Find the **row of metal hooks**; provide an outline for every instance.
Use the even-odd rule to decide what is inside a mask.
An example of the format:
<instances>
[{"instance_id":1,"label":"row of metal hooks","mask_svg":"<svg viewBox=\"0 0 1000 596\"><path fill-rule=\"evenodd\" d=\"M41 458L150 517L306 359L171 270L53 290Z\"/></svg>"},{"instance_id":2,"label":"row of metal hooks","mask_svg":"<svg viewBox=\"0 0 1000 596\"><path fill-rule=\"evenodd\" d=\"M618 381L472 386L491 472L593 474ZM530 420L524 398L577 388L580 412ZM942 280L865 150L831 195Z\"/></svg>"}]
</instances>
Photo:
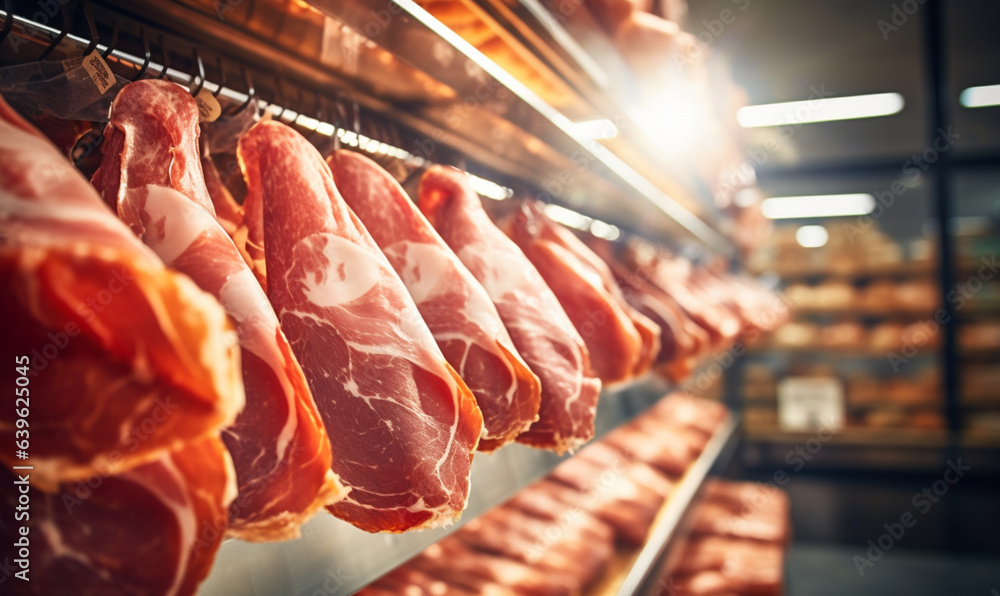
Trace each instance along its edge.
<instances>
[{"instance_id":1,"label":"row of metal hooks","mask_svg":"<svg viewBox=\"0 0 1000 596\"><path fill-rule=\"evenodd\" d=\"M196 97L208 84L213 97L221 100L225 88L247 97L239 105L227 106L223 113L227 117L236 116L252 105L270 113L271 117L299 127L308 140L322 150L334 150L340 147L342 133L353 132L358 143L362 138L375 139L395 148L403 148L403 135L392 120L374 115L363 119L359 102L345 100L339 91L332 92L315 89L306 90L304 85L288 82L280 72L270 74L274 102L259 97L249 68L243 64L237 65L246 91L230 86L223 57L217 54L209 63L218 74L210 80L206 67L206 61L197 45L192 50L189 74L171 65L171 56L177 56L163 33L155 33L155 43L151 43L151 36L143 26L138 26L138 40L141 50L119 51L119 20L113 16L110 20L111 33L107 45L102 43L101 35L88 0L75 2L59 2L62 22L36 60L45 61L69 38L83 49L81 55L86 56L104 45L101 57L136 70L128 76L130 83L146 77L161 79L170 78L187 86L191 95ZM4 43L12 32L14 21L11 0L0 0L6 15L0 34L0 44ZM74 21L75 6L82 10L86 25L86 35L72 36ZM405 164L407 181L430 164L419 158ZM322 133L319 125L303 126L300 115L334 127L332 136ZM100 144L104 137L99 128L94 130L97 138L91 141L92 145ZM379 155L375 158L386 165L394 160L391 156ZM290 84L294 90L292 98L286 90Z\"/></svg>"},{"instance_id":2,"label":"row of metal hooks","mask_svg":"<svg viewBox=\"0 0 1000 596\"><path fill-rule=\"evenodd\" d=\"M238 66L245 86L245 93L229 86L222 56L216 56L214 63L219 76L211 95L218 99L226 87L246 96L244 101L227 112L227 116L234 116L255 103L265 109L272 105L280 108L275 117L282 120L288 112L305 115L309 109L305 107L305 93L302 85L296 85L297 104L293 108L285 91L288 81L279 73L273 75L276 102L268 102L259 98L249 69L244 65ZM156 36L160 65L154 64L153 46L144 27L139 27L138 36L142 49L139 63L130 56L116 50L119 40L119 25L117 17L111 20L111 37L100 56L106 59L113 56L115 62L129 65L137 70L128 80L136 81L146 76L151 68L160 70L154 78L166 79L171 68L171 51L166 37L161 33ZM338 129L361 133L361 108L356 101L347 106L340 100L329 100L326 93L314 91L315 102L311 114L318 121L330 123ZM70 2L60 2L61 27L37 57L36 61L45 61L62 44L71 33L74 23ZM86 56L102 45L101 36L88 0L79 0L89 34L81 55ZM192 52L194 73L189 76L189 90L192 96L197 96L209 82L201 51L196 46ZM4 43L13 31L14 20L11 0L1 0L5 16L0 35L0 44ZM396 137L389 125L385 124L385 131ZM372 121L371 125L380 126Z\"/></svg>"}]
</instances>

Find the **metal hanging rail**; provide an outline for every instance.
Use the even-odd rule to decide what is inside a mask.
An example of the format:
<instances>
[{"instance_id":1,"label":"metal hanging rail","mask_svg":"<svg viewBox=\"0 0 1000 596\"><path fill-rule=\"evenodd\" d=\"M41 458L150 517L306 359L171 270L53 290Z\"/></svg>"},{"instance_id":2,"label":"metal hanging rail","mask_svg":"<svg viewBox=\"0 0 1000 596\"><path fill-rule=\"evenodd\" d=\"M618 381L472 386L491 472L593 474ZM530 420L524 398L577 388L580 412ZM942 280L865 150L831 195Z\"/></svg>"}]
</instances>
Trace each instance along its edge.
<instances>
[{"instance_id":1,"label":"metal hanging rail","mask_svg":"<svg viewBox=\"0 0 1000 596\"><path fill-rule=\"evenodd\" d=\"M281 70L291 84L350 98L368 111L412 130L416 135L404 149L420 156L428 146L442 154L463 156L470 170L547 201L559 203L587 215L661 241L676 240L700 244L713 253L730 256L736 252L732 241L599 143L576 139L572 122L411 1L361 0L350 2L315 0L311 6L355 31L372 31L373 15L382 10L392 18L373 38L377 46L366 41L353 50L360 64L353 73L340 71L316 57L286 49L243 27L228 14L225 20L187 5L212 5L198 0L173 2L94 0L95 7L103 7L107 23L109 10L141 26L166 29L183 41L224 56L232 63L243 63L265 71ZM411 80L434 81L449 94L424 98L411 94L398 97L378 90L397 88ZM235 3L246 13L267 0L254 3ZM379 78L381 70L390 74ZM430 158L438 162L436 151Z\"/></svg>"}]
</instances>

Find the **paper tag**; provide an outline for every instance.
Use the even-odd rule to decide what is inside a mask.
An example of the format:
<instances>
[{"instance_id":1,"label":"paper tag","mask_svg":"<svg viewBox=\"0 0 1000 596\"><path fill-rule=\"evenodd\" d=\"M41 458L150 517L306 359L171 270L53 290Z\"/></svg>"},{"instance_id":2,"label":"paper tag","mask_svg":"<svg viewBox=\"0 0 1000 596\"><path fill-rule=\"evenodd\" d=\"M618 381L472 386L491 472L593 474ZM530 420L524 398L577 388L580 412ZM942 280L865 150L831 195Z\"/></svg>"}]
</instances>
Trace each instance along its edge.
<instances>
[{"instance_id":1,"label":"paper tag","mask_svg":"<svg viewBox=\"0 0 1000 596\"><path fill-rule=\"evenodd\" d=\"M84 69L97 88L100 94L103 94L113 87L116 81L114 76L103 57L97 51L93 51L83 59L82 65Z\"/></svg>"},{"instance_id":2,"label":"paper tag","mask_svg":"<svg viewBox=\"0 0 1000 596\"><path fill-rule=\"evenodd\" d=\"M842 383L837 378L811 377L788 377L779 382L778 389L779 426L782 430L795 431L809 431L813 430L839 428L844 425L844 393Z\"/></svg>"},{"instance_id":3,"label":"paper tag","mask_svg":"<svg viewBox=\"0 0 1000 596\"><path fill-rule=\"evenodd\" d=\"M208 89L203 88L194 98L198 106L200 118L199 119L200 122L213 122L220 116L222 111L221 106L217 100Z\"/></svg>"}]
</instances>

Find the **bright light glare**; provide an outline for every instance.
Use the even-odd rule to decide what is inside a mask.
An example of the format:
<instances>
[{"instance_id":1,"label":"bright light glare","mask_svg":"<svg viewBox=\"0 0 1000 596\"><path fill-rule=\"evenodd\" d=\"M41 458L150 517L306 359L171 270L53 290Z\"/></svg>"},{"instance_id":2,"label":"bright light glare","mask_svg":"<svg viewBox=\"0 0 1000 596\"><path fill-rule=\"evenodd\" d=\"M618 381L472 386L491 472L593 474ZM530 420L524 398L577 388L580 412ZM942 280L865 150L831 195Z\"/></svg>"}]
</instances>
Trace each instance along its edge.
<instances>
[{"instance_id":1,"label":"bright light glare","mask_svg":"<svg viewBox=\"0 0 1000 596\"><path fill-rule=\"evenodd\" d=\"M829 237L828 231L825 227L818 225L807 225L799 228L796 232L796 239L800 246L807 248L816 248L824 246L827 244Z\"/></svg>"},{"instance_id":2,"label":"bright light glare","mask_svg":"<svg viewBox=\"0 0 1000 596\"><path fill-rule=\"evenodd\" d=\"M596 219L591 222L590 231L593 235L610 241L614 241L618 239L622 236L621 230L616 226Z\"/></svg>"},{"instance_id":3,"label":"bright light glare","mask_svg":"<svg viewBox=\"0 0 1000 596\"><path fill-rule=\"evenodd\" d=\"M661 150L669 154L678 154L691 151L707 123L711 122L706 102L700 101L692 94L680 89L664 95L658 103L644 106L633 113L633 118L647 135L660 143Z\"/></svg>"},{"instance_id":4,"label":"bright light glare","mask_svg":"<svg viewBox=\"0 0 1000 596\"><path fill-rule=\"evenodd\" d=\"M772 219L792 219L838 217L870 214L875 208L875 199L871 194L863 193L853 194L776 197L766 199L762 205L762 211L765 217Z\"/></svg>"},{"instance_id":5,"label":"bright light glare","mask_svg":"<svg viewBox=\"0 0 1000 596\"><path fill-rule=\"evenodd\" d=\"M975 108L1000 105L1000 85L971 87L963 90L960 96L961 105L967 108Z\"/></svg>"},{"instance_id":6,"label":"bright light glare","mask_svg":"<svg viewBox=\"0 0 1000 596\"><path fill-rule=\"evenodd\" d=\"M596 119L587 121L575 122L572 124L573 136L579 141L583 142L614 138L619 135L619 130L611 120L605 119Z\"/></svg>"},{"instance_id":7,"label":"bright light glare","mask_svg":"<svg viewBox=\"0 0 1000 596\"><path fill-rule=\"evenodd\" d=\"M554 221L579 230L587 230L591 228L592 218L558 205L552 204L546 204L544 208L545 215Z\"/></svg>"},{"instance_id":8,"label":"bright light glare","mask_svg":"<svg viewBox=\"0 0 1000 596\"><path fill-rule=\"evenodd\" d=\"M486 179L468 173L471 185L476 192L484 197L499 201L506 199L513 195L513 190Z\"/></svg>"},{"instance_id":9,"label":"bright light glare","mask_svg":"<svg viewBox=\"0 0 1000 596\"><path fill-rule=\"evenodd\" d=\"M734 197L733 201L737 207L746 208L759 202L760 197L759 192L756 188L745 188L737 192Z\"/></svg>"},{"instance_id":10,"label":"bright light glare","mask_svg":"<svg viewBox=\"0 0 1000 596\"><path fill-rule=\"evenodd\" d=\"M857 119L891 115L900 112L904 106L904 98L898 92L835 98L819 98L808 100L740 107L737 116L739 124L746 128L791 125L805 123Z\"/></svg>"}]
</instances>

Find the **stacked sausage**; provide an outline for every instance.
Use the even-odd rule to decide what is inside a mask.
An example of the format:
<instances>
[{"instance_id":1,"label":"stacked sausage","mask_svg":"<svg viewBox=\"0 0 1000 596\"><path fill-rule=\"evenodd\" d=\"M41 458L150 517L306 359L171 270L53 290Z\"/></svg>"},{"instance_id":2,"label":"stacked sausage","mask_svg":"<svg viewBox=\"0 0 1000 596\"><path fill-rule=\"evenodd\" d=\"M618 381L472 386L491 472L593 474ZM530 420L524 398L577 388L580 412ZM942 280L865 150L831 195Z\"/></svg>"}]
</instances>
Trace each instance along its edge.
<instances>
[{"instance_id":1,"label":"stacked sausage","mask_svg":"<svg viewBox=\"0 0 1000 596\"><path fill-rule=\"evenodd\" d=\"M644 543L654 519L679 478L696 459L727 412L717 403L678 394L665 398L645 414L557 466L548 476L523 489L512 499L472 521L362 591L360 595L418 594L577 595L584 593L603 578L618 548L634 548Z\"/></svg>"},{"instance_id":2,"label":"stacked sausage","mask_svg":"<svg viewBox=\"0 0 1000 596\"><path fill-rule=\"evenodd\" d=\"M783 590L783 573L785 549L790 539L789 504L787 494L772 485L714 480L706 483L704 499L693 509L693 538L688 542L677 566L666 583L679 596L727 594L754 596L779 596Z\"/></svg>"}]
</instances>

